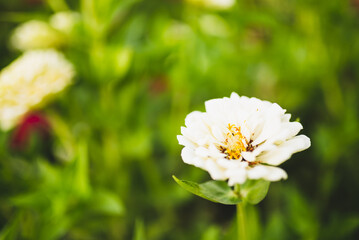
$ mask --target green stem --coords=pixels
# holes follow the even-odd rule
[[[242,202],[237,204],[237,226],[238,236],[238,240],[247,240],[246,227],[245,211],[244,202]]]
[[[245,202],[243,201],[236,205],[237,209],[237,226],[238,240],[247,240],[246,226],[245,211]],[[234,189],[237,194],[240,195],[240,185],[238,184],[236,185],[235,185]]]

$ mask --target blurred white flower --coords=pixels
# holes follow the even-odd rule
[[[10,40],[10,44],[16,49],[23,51],[35,49],[54,48],[61,46],[64,42],[64,36],[45,22],[37,20],[32,20],[22,24],[15,29],[12,34]]]
[[[235,3],[235,0],[203,0],[204,4],[209,7],[221,9],[228,9],[232,7]]]
[[[214,180],[228,180],[228,185],[240,184],[244,183],[247,179],[264,179],[270,181],[276,181],[287,178],[286,172],[276,166],[290,158],[293,153],[307,149],[310,145],[310,139],[303,135],[296,136],[303,126],[298,122],[289,122],[291,114],[285,114],[286,110],[282,109],[278,104],[260,100],[256,98],[240,97],[234,92],[230,98],[214,99],[205,102],[206,112],[200,112],[196,111],[189,114],[186,118],[185,123],[186,127],[181,128],[182,135],[178,135],[178,140],[180,144],[184,146],[181,154],[184,162],[188,164],[194,165],[208,171],[211,176]]]
[[[197,5],[201,5],[208,8],[222,10],[228,9],[232,7],[235,3],[235,0],[186,0],[193,4]]]
[[[76,12],[70,11],[62,11],[64,12],[59,12],[51,16],[50,20],[49,21],[51,26],[55,29],[66,34],[72,33],[71,32],[76,24],[77,23],[80,21],[80,14]]]
[[[47,50],[35,50],[26,52],[12,63],[0,72],[0,128],[7,130],[14,126],[20,119],[25,114],[31,109],[43,102],[50,96],[59,92],[69,85],[74,75],[74,69],[72,64],[66,60],[63,54],[51,49]]]

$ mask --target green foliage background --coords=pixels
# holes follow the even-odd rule
[[[179,0],[67,0],[67,6],[81,14],[81,21],[72,34],[67,45],[61,49],[77,69],[76,81],[63,93],[40,110],[52,124],[53,140],[49,146],[36,137],[24,151],[14,151],[9,147],[14,131],[0,133],[0,239],[208,239],[235,239],[234,217],[236,208],[212,203],[187,193],[172,180],[171,175],[175,174],[182,179],[203,182],[210,179],[206,172],[182,162],[176,137],[187,114],[194,110],[204,111],[204,100],[227,96],[232,92],[276,102],[291,113],[293,121],[299,117],[304,127],[303,133],[312,139],[312,147],[306,151],[295,155],[281,166],[288,172],[289,180],[271,184],[267,197],[255,208],[247,209],[249,231],[252,239],[359,239],[359,114],[359,3],[354,0],[316,1],[238,0],[232,9],[221,11],[195,5]],[[47,20],[50,15],[65,8],[61,1],[0,0],[0,68],[4,67],[21,54],[10,48],[8,43],[11,32],[19,23],[32,19]]]

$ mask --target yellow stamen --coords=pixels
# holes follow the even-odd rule
[[[242,135],[240,127],[237,127],[233,124],[228,124],[227,128],[228,132],[226,134],[226,138],[224,142],[224,145],[219,148],[222,152],[226,154],[229,159],[239,159],[241,156],[241,152],[246,151],[246,147],[248,143],[245,137]]]

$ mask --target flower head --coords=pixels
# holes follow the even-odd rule
[[[71,63],[66,60],[62,54],[54,50],[35,50],[26,52],[7,67],[0,72],[0,127],[5,130],[9,129],[15,125],[27,112],[44,101],[48,97],[61,91],[70,83],[74,75],[74,69]]]
[[[233,92],[230,98],[215,99],[205,102],[206,112],[200,112],[196,111],[191,113],[186,117],[185,122],[186,127],[181,128],[182,135],[178,135],[178,140],[180,144],[184,146],[181,154],[184,162],[201,168],[208,171],[211,176],[214,180],[228,180],[228,185],[240,184],[244,183],[247,179],[264,179],[270,181],[276,181],[287,178],[286,172],[277,166],[291,157],[292,154],[306,149],[310,146],[310,139],[303,135],[297,136],[298,132],[302,129],[302,125],[298,122],[290,122],[291,114],[285,114],[286,110],[282,109],[278,104],[260,100],[256,98],[241,97]]]

